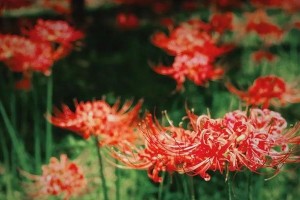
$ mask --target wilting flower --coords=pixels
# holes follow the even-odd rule
[[[87,180],[83,171],[82,167],[75,162],[68,159],[67,155],[63,154],[60,156],[60,160],[54,157],[50,158],[50,164],[42,166],[42,175],[36,175],[30,174],[26,172],[22,172],[23,175],[32,181],[32,183],[25,183],[26,190],[31,198],[35,199],[48,198],[52,196],[63,198],[65,200],[67,200],[73,197],[77,197],[85,192],[87,188]]]
[[[112,144],[124,139],[128,140],[132,137],[135,137],[130,128],[133,128],[137,122],[138,118],[138,113],[142,105],[142,101],[139,101],[138,104],[131,109],[130,108],[133,102],[131,101],[126,101],[120,109],[120,101],[117,101],[112,107],[104,100],[96,100],[98,101],[84,102],[75,102],[75,111],[72,111],[68,106],[64,105],[62,107],[62,111],[55,109],[54,112],[54,116],[47,115],[47,118],[53,125],[70,130],[80,135],[85,139],[87,139],[91,136],[95,136],[100,138],[100,144]]]
[[[263,50],[260,50],[253,52],[251,55],[252,60],[257,63],[261,63],[264,59],[265,60],[269,62],[272,62],[276,60],[277,56],[268,51]]]
[[[83,38],[83,36],[84,36],[82,32],[77,30],[70,26],[67,22],[58,20],[59,21],[49,20],[45,20],[39,19],[33,29],[29,30],[28,34],[31,40],[33,40],[37,42],[49,42],[55,44],[59,44],[59,46],[55,49],[54,54],[54,59],[56,60],[64,56],[70,52],[73,47],[72,43]]]
[[[268,75],[270,76],[265,76],[257,78],[254,82],[253,85],[248,88],[248,91],[241,91],[234,87],[231,83],[227,83],[226,85],[229,91],[238,96],[244,101],[245,101],[247,105],[252,105],[257,106],[262,105],[263,108],[267,108],[271,105],[277,106],[284,105],[287,103],[295,103],[300,102],[300,90],[288,84],[281,78],[273,75]]]
[[[171,120],[168,117],[169,126],[163,126],[149,113],[141,123],[139,128],[144,137],[144,144],[137,145],[129,143],[118,148],[110,149],[111,155],[122,163],[124,167],[148,170],[148,176],[154,181],[159,182],[163,181],[159,174],[164,171],[171,173],[175,172],[201,176],[204,180],[209,181],[210,179],[209,171],[216,171],[223,172],[228,170],[233,171],[239,171],[245,168],[255,171],[267,167],[279,169],[283,163],[290,163],[299,162],[299,156],[295,155],[293,151],[295,146],[300,144],[300,137],[296,135],[300,128],[300,123],[297,123],[293,128],[287,129],[287,125],[286,121],[279,113],[264,109],[251,109],[247,115],[247,112],[238,110],[227,113],[223,118],[213,119],[207,115],[196,116],[192,111],[188,111],[187,119],[189,120],[189,126],[186,128],[174,126]]]
[[[139,21],[138,17],[135,14],[131,13],[119,13],[116,17],[116,23],[119,28],[126,29],[133,29],[138,27],[140,22]]]

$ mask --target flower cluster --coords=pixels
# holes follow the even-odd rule
[[[120,109],[120,101],[117,101],[112,107],[104,100],[98,100],[96,101],[75,103],[75,111],[73,112],[68,106],[64,105],[62,107],[62,111],[55,109],[54,112],[54,116],[47,115],[48,119],[53,125],[70,130],[77,133],[85,139],[87,139],[91,136],[99,137],[100,145],[112,145],[117,143],[122,140],[130,141],[134,140],[135,135],[133,134],[134,128],[138,120],[138,113],[142,105],[142,101],[139,101],[131,110],[132,101],[126,101]]]
[[[138,147],[128,144],[127,148],[122,148],[111,150],[112,156],[119,160],[127,167],[141,169],[148,169],[148,175],[154,181],[161,182],[160,172],[164,171],[171,172],[185,173],[189,175],[199,175],[206,181],[210,180],[210,176],[207,171],[239,171],[245,168],[254,171],[268,167],[275,168],[279,168],[282,164],[292,162],[299,162],[299,156],[293,155],[293,144],[300,144],[300,137],[295,135],[300,129],[299,123],[292,128],[287,129],[287,123],[283,117],[278,113],[265,109],[250,109],[249,114],[245,111],[237,110],[226,114],[223,118],[213,119],[207,115],[196,116],[193,112],[188,111],[188,117],[190,124],[190,128],[175,127],[169,119],[170,126],[166,126],[160,125],[156,119],[154,122],[151,114],[147,115],[139,127],[145,138],[145,144]]]
[[[73,28],[67,23],[63,21],[43,20],[38,20],[37,24],[32,29],[27,31],[28,37],[7,34],[3,35],[0,35],[0,60],[6,64],[11,71],[16,72],[23,73],[23,80],[16,84],[21,88],[26,89],[31,86],[29,83],[32,72],[41,72],[48,76],[51,72],[51,68],[54,62],[68,54],[73,47],[72,43],[82,38],[83,34]],[[19,83],[26,83],[27,88]]]
[[[87,183],[88,183],[82,168],[76,162],[70,161],[66,155],[62,154],[59,161],[57,158],[53,157],[50,160],[50,164],[42,166],[42,175],[34,175],[23,172],[23,175],[32,181],[32,184],[26,184],[27,191],[31,198],[37,199],[54,196],[62,198],[65,200],[67,200],[73,197],[79,196],[87,190]]]
[[[222,34],[223,32],[232,28],[231,19],[232,21],[232,16],[229,12],[225,14],[219,14],[212,16],[211,23],[206,23],[200,20],[195,19],[182,23],[177,27],[171,30],[168,37],[164,32],[156,32],[152,37],[152,43],[156,46],[164,50],[171,55],[175,57],[172,66],[159,65],[154,67],[154,71],[160,74],[169,76],[176,80],[177,84],[177,90],[181,90],[186,77],[197,85],[203,86],[210,80],[219,79],[225,71],[219,67],[215,67],[216,58],[230,51],[234,47],[231,45],[217,45],[217,40],[212,33]],[[226,20],[226,24],[222,22]],[[223,24],[220,28],[219,24]]]
[[[231,83],[227,83],[226,85],[229,91],[238,96],[249,105],[260,106],[261,104],[263,108],[268,108],[270,105],[277,106],[285,105],[287,103],[295,103],[300,102],[300,90],[291,85],[287,84],[282,78],[272,75],[263,76],[256,79],[253,84],[248,89],[248,91],[241,91],[235,88]]]

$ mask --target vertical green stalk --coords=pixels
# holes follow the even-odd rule
[[[1,136],[0,144],[2,151],[4,162],[4,170],[8,170],[11,169],[9,161],[9,155],[8,148],[6,143],[5,138],[4,136]],[[8,199],[12,199],[12,183],[10,178],[5,177],[6,193],[6,198]],[[4,176],[8,176],[9,172],[7,171]]]
[[[52,124],[47,121],[46,122],[46,160],[49,160],[52,154],[53,136],[52,135]],[[53,86],[53,75],[51,75],[48,77],[47,86],[47,94],[46,105],[46,109],[47,113],[50,113],[52,109],[52,104]]]
[[[248,200],[252,200],[252,189],[253,191],[252,184],[252,174],[249,170],[248,175]]]
[[[106,180],[104,174],[103,161],[102,156],[100,150],[101,152],[101,148],[99,146],[99,142],[97,136],[95,136],[95,142],[98,159],[99,165],[99,171],[102,184],[102,187],[104,200],[108,200],[108,195],[107,191]]]
[[[1,101],[0,102],[0,112],[2,117],[4,121],[4,123],[10,138],[13,146],[13,148],[17,155],[18,160],[22,169],[27,170],[29,169],[26,160],[26,155],[25,150],[23,144],[21,144],[16,133],[15,129],[12,124],[8,117],[3,105]]]
[[[116,180],[115,182],[116,196],[116,200],[120,200],[120,194],[121,178],[121,173],[120,175],[121,170],[117,167],[115,169]],[[118,161],[116,161],[117,166],[118,165]]]
[[[41,162],[41,139],[40,124],[40,120],[38,104],[37,96],[37,90],[33,88],[33,108],[34,126],[34,150],[35,164],[36,172],[40,172],[42,160]]]
[[[162,175],[162,181],[159,186],[158,195],[158,200],[161,200],[162,198],[164,184],[166,175],[166,172],[163,172]]]
[[[194,185],[194,181],[193,176],[190,176],[189,178],[190,182],[190,186],[191,200],[195,200],[195,194]]]
[[[232,200],[232,186],[231,179],[229,171],[227,173],[227,186],[228,196],[228,200]]]
[[[185,175],[181,176],[183,179],[183,184],[184,196],[185,198],[183,199],[187,199],[190,200],[191,199],[189,194],[188,187],[188,182]]]

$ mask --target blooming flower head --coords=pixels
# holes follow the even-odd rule
[[[220,171],[221,173],[227,170],[234,171],[239,171],[245,168],[255,171],[266,167],[279,168],[282,164],[287,163],[299,162],[299,156],[295,155],[293,151],[294,146],[300,144],[300,137],[296,135],[300,128],[300,123],[297,123],[293,128],[287,129],[287,122],[279,113],[264,109],[251,109],[249,112],[237,110],[226,114],[221,118],[213,119],[208,115],[202,115],[198,116],[191,111],[187,111],[187,117],[190,125],[185,128],[181,126],[177,127],[173,125],[172,121],[168,118],[169,126],[162,125],[149,113],[141,123],[139,127],[144,137],[144,144],[127,144],[126,148],[113,149],[112,156],[120,161],[125,167],[148,170],[148,176],[154,181],[161,182],[160,172],[165,171],[171,173],[185,173],[192,176],[197,175],[201,176],[204,180],[209,181],[210,177],[209,171]]]
[[[68,22],[57,20],[59,21],[49,20],[45,20],[39,19],[33,29],[29,30],[28,33],[30,39],[39,42],[51,42],[49,43],[59,44],[60,46],[55,49],[54,58],[56,60],[64,56],[69,53],[72,48],[72,43],[83,38],[83,33],[80,31],[76,30],[67,23]]]
[[[161,32],[154,34],[152,38],[152,43],[158,47],[161,48],[171,55],[175,56],[173,64],[169,67],[162,65],[154,67],[154,71],[160,74],[170,76],[177,81],[177,90],[181,90],[186,78],[190,80],[198,86],[205,86],[209,80],[219,79],[224,72],[224,70],[215,66],[216,58],[228,52],[233,49],[233,45],[228,44],[218,45],[216,39],[211,35],[214,27],[198,19],[193,19],[186,22],[182,23],[177,27],[171,30],[169,36]],[[215,30],[216,32],[221,30]]]
[[[53,63],[52,52],[51,46],[47,43],[38,43],[21,36],[13,35],[0,35],[0,61],[3,61],[12,71],[17,72],[38,71],[43,73],[48,74],[51,67]]]
[[[34,175],[23,172],[24,176],[33,181],[25,185],[28,193],[31,198],[35,199],[48,198],[52,196],[63,198],[65,200],[78,196],[82,194],[86,191],[87,187],[87,180],[84,173],[82,168],[75,162],[68,159],[67,155],[62,154],[59,160],[53,156],[50,160],[50,164],[42,166],[42,175]]]
[[[205,54],[196,51],[194,52],[190,52],[176,56],[173,64],[171,67],[165,66],[158,66],[154,67],[154,71],[160,74],[169,76],[176,80],[177,85],[176,90],[181,90],[183,87],[183,83],[185,82],[186,78],[190,80],[194,83],[199,86],[203,86],[207,84],[209,80],[214,80],[218,79],[223,75],[224,71],[222,68],[215,68],[210,57]]]
[[[271,105],[278,106],[283,105],[287,103],[295,103],[300,102],[299,89],[294,88],[293,86],[288,84],[281,78],[273,75],[268,75],[270,76],[265,76],[257,78],[254,82],[253,85],[248,88],[248,91],[241,91],[235,88],[231,83],[227,83],[227,87],[229,91],[238,96],[244,101],[245,101],[247,105],[252,105],[257,106],[262,105],[263,108],[267,108]]]
[[[96,100],[98,101],[83,102],[75,103],[75,111],[72,111],[68,106],[64,105],[62,107],[62,111],[55,109],[54,112],[54,116],[47,115],[47,117],[50,122],[56,126],[70,130],[77,133],[84,138],[87,139],[91,136],[100,136],[100,142],[107,144],[113,143],[117,140],[121,140],[131,136],[133,136],[128,129],[135,125],[137,121],[138,117],[138,113],[142,104],[142,100],[135,106],[130,110],[131,104],[132,106],[132,101],[125,102],[123,106],[119,109],[120,103],[118,100],[112,107],[104,100]]]

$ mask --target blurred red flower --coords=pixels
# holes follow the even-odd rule
[[[37,42],[50,42],[54,44],[59,44],[59,46],[58,47],[54,49],[54,59],[56,60],[61,58],[68,54],[72,49],[73,48],[73,44],[72,43],[83,38],[84,34],[80,31],[75,29],[68,24],[67,22],[58,20],[59,21],[51,20],[45,20],[39,19],[33,29],[29,30],[27,34],[28,34],[30,39]]]
[[[70,198],[76,197],[86,192],[87,186],[87,180],[82,168],[76,162],[70,161],[66,155],[62,154],[59,161],[57,158],[53,157],[50,160],[50,164],[42,166],[42,175],[34,175],[23,171],[22,174],[33,182],[25,184],[26,190],[30,197],[34,199],[49,198],[52,196],[63,198],[65,200],[72,199]]]
[[[284,33],[284,30],[274,23],[273,23],[271,19],[264,10],[260,9],[257,10],[251,13],[245,13],[246,21],[245,31],[248,33],[253,32],[257,34],[262,40],[268,43],[272,43],[275,41],[281,41],[283,37]]]
[[[211,25],[213,30],[218,33],[221,34],[228,30],[232,30],[233,28],[233,22],[232,24],[233,18],[233,14],[230,12],[226,12],[228,13],[223,13],[219,14],[217,13],[212,15],[210,21],[210,25]]]
[[[136,124],[138,119],[138,113],[142,105],[142,101],[139,101],[136,106],[131,109],[130,108],[133,102],[127,100],[121,108],[119,100],[112,106],[103,100],[98,100],[96,101],[75,103],[75,111],[73,112],[68,106],[64,105],[62,107],[62,111],[54,108],[54,116],[49,115],[48,113],[47,118],[53,125],[70,130],[77,133],[85,139],[87,139],[91,136],[95,136],[100,138],[101,145],[104,144],[109,144],[116,143],[116,139],[118,141],[126,139],[130,140],[131,137],[134,137],[133,130],[132,130]]]
[[[268,51],[263,50],[260,50],[253,52],[251,55],[252,60],[256,63],[260,63],[264,60],[269,61],[267,62],[272,62],[276,60],[277,56]]]
[[[1,15],[1,11],[5,10],[16,9],[24,7],[29,6],[33,3],[33,0],[1,0],[0,5],[0,13]]]
[[[262,105],[263,108],[267,108],[271,105],[276,106],[281,106],[287,103],[296,103],[300,102],[300,90],[288,84],[281,78],[273,75],[268,75],[270,76],[265,76],[257,78],[254,82],[253,85],[248,88],[248,91],[241,91],[235,88],[231,83],[227,83],[226,85],[229,91],[238,96],[244,101],[245,101],[247,105],[252,105],[257,106]]]
[[[133,29],[138,27],[140,22],[139,21],[138,17],[135,14],[131,13],[119,13],[116,17],[116,23],[119,28],[126,29]]]
[[[50,73],[50,69],[53,63],[53,54],[52,49],[49,43],[41,42],[39,43],[20,36],[14,35],[0,35],[0,61],[4,62],[13,72],[21,72],[26,73],[34,71],[42,72],[46,75]]]

